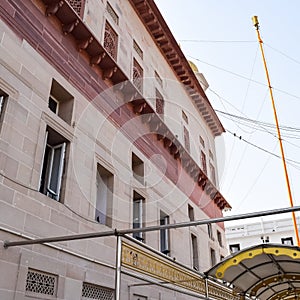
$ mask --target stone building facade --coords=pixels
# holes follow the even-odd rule
[[[215,140],[224,130],[192,68],[180,49],[153,0],[26,0],[5,0],[0,3],[1,10],[0,41],[1,60],[0,99],[0,235],[0,299],[112,299],[115,287],[116,237],[107,237],[3,248],[4,241],[25,240],[55,236],[62,236],[119,229],[136,228],[220,217],[223,209],[231,207],[218,190],[218,175]],[[227,254],[223,223],[207,226],[133,233],[137,245],[145,244],[162,255],[162,259],[183,265],[194,272],[203,272]],[[151,285],[133,286],[144,281],[137,275],[123,274],[121,285],[122,299],[186,299],[186,295],[164,288]]]

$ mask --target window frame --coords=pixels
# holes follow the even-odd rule
[[[170,256],[170,234],[169,229],[160,229],[160,252],[161,252],[166,255]],[[165,225],[170,224],[170,217],[162,211],[160,211],[160,225]]]
[[[199,271],[199,252],[198,241],[197,236],[192,233],[191,232],[191,236],[192,254],[192,268],[195,270]]]
[[[9,96],[4,91],[0,89],[0,130],[4,119],[4,115],[6,110],[7,105]]]
[[[133,229],[138,228],[142,228],[144,227],[145,219],[145,198],[135,191],[134,192],[133,200],[132,217],[132,225]],[[145,233],[143,232],[135,232],[134,234],[133,232],[133,237],[138,240],[144,242],[145,240]],[[137,222],[134,221],[137,219]]]
[[[284,237],[286,238],[281,238],[281,243],[284,245],[294,245],[293,238],[294,237]],[[286,243],[286,242],[290,242],[291,243]]]
[[[96,190],[95,213],[95,221],[100,224],[105,225],[109,227],[113,227],[112,226],[113,213],[112,215],[113,207],[114,183],[114,174],[101,164],[102,163],[97,162],[96,173]],[[105,187],[101,186],[103,183]]]
[[[54,129],[48,126],[45,133],[44,148],[41,167],[39,183],[39,192],[56,201],[61,203],[61,192],[63,179],[63,175],[65,171],[66,167],[65,161],[67,148],[69,141],[60,134]],[[54,191],[51,186],[51,182],[54,177],[53,168],[54,164],[55,152],[59,149],[61,149],[59,160],[58,168],[56,168],[56,188]],[[57,137],[58,134],[60,140],[63,140],[56,143],[54,142],[49,143],[49,129],[50,131],[51,137],[53,140],[53,135]]]
[[[229,247],[230,253],[235,253],[241,250],[240,245],[241,244],[229,244]]]

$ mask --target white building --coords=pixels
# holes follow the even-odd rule
[[[292,217],[270,220],[264,220],[263,218],[258,222],[249,222],[245,223],[240,222],[239,224],[230,226],[230,224],[227,225],[225,230],[226,238],[228,244],[229,250],[232,253],[246,248],[252,246],[264,243],[275,243],[293,245],[297,245],[297,242],[293,224]],[[298,229],[300,222],[300,217],[297,218]]]

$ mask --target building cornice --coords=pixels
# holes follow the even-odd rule
[[[128,0],[131,4],[163,55],[173,70],[179,80],[186,88],[187,92],[194,103],[210,129],[215,136],[221,135],[225,130],[220,121],[216,113],[211,105],[196,76],[177,42],[153,0]]]

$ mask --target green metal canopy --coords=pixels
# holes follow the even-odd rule
[[[300,248],[296,246],[283,245],[279,244],[261,244],[237,252],[229,256],[206,272],[208,277],[220,280],[227,284],[243,297],[248,297],[253,299],[268,300],[291,299],[300,299]]]

